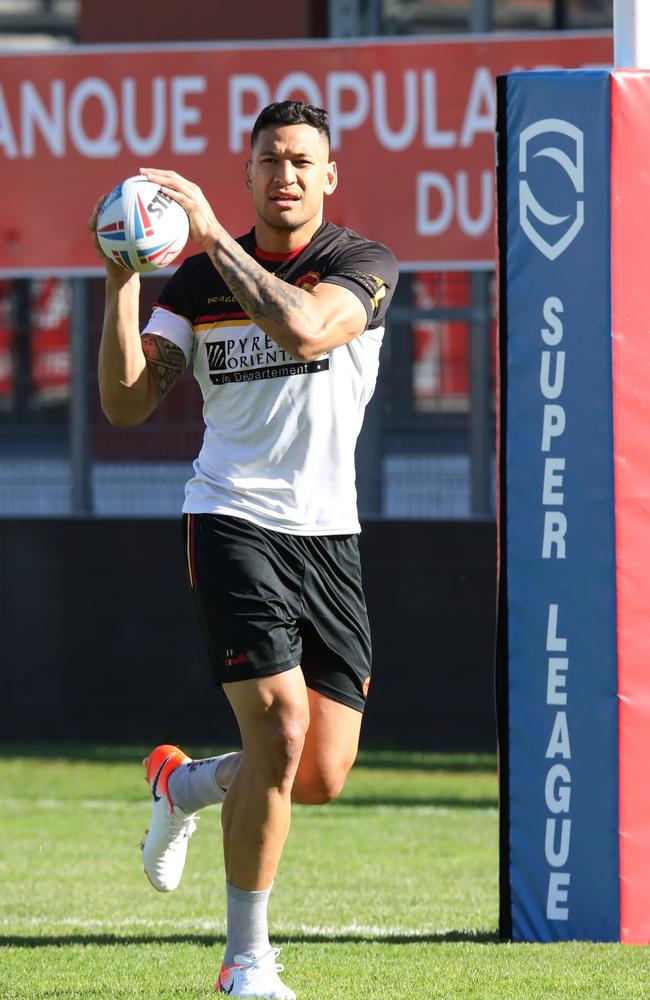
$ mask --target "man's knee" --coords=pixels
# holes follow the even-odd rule
[[[342,763],[339,767],[333,766],[308,772],[299,771],[294,782],[292,797],[294,802],[301,804],[326,804],[336,799],[343,789],[350,767]]]
[[[264,771],[267,775],[271,786],[282,787],[287,783],[292,784],[300,760],[309,723],[308,708],[297,703],[280,699],[265,707],[263,712],[248,720],[243,735],[244,754],[249,756],[249,762],[255,769]]]
[[[239,725],[244,753],[242,765],[258,774],[263,773],[269,787],[282,787],[292,782],[301,756],[310,719],[308,697],[301,672],[297,669],[264,678],[225,684],[224,690],[231,703]]]
[[[303,748],[308,725],[308,716],[299,710],[287,706],[278,708],[277,712],[269,713],[260,727],[260,737],[258,745],[266,753],[287,768],[295,770],[299,763]]]

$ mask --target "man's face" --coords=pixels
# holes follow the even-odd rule
[[[329,161],[329,150],[326,138],[310,125],[301,124],[286,126],[273,126],[263,129],[258,136],[246,166],[247,185],[252,194],[256,215],[273,230],[295,230],[315,224],[316,229],[322,219],[324,195],[332,193],[337,185],[336,164]]]

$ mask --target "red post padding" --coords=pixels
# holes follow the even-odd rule
[[[611,95],[611,179],[613,384],[618,664],[619,668],[619,818],[621,941],[650,943],[650,128],[650,72],[625,70],[613,73]]]

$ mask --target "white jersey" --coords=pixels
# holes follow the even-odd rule
[[[355,339],[310,362],[295,360],[249,319],[205,254],[188,259],[165,287],[144,332],[165,337],[183,350],[203,393],[204,441],[185,492],[184,512],[234,515],[279,532],[303,535],[351,534],[360,531],[356,501],[354,452],[365,409],[376,384],[385,313],[397,280],[397,265],[388,248],[325,222],[305,248],[290,254],[266,254],[255,248],[253,232],[238,240],[261,264],[283,279],[299,287],[325,281],[349,287],[364,304],[368,317],[368,329]]]

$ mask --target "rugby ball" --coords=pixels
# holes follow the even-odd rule
[[[134,176],[126,179],[109,194],[102,205],[97,223],[97,238],[102,252],[111,262],[131,271],[152,272],[169,266],[185,247],[189,234],[189,219],[184,209],[176,202],[161,191],[158,185],[149,181],[143,176]]]

